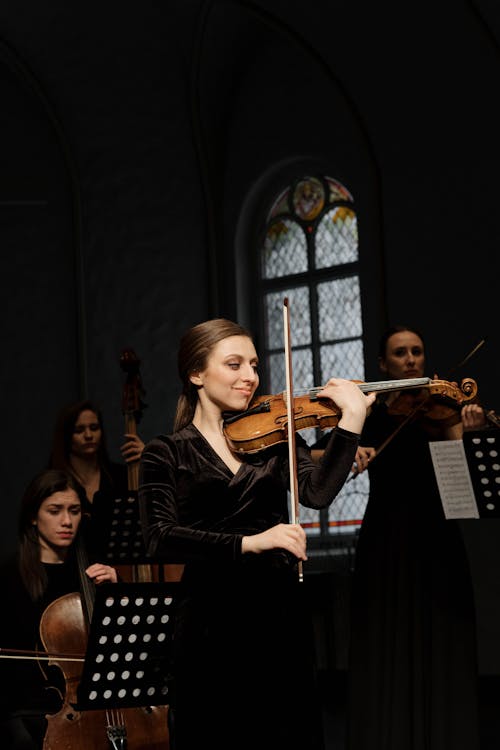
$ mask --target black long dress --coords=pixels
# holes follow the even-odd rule
[[[311,623],[303,605],[303,583],[298,583],[296,563],[284,551],[241,555],[241,538],[289,520],[287,501],[288,471],[288,446],[274,446],[264,453],[247,456],[235,476],[192,424],[172,435],[155,438],[145,448],[141,462],[139,496],[143,526],[150,556],[169,562],[187,563],[178,598],[173,647],[174,694],[171,704],[175,750],[192,750],[212,745],[220,750],[281,750],[315,750],[322,747],[321,715],[315,693]],[[339,428],[333,432],[321,467],[313,463],[305,443],[297,436],[299,498],[304,505],[318,508],[330,505],[349,474],[359,437]]]
[[[455,521],[445,519],[430,456],[429,435],[420,422],[405,425],[373,461],[369,470],[370,494],[358,541],[353,579],[348,744],[350,750],[476,750],[478,746],[476,632],[473,590],[466,552],[459,527]],[[362,445],[378,447],[397,425],[383,404],[376,405],[366,421],[361,441]]]

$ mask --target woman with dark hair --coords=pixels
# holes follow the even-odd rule
[[[82,533],[82,511],[83,491],[72,475],[60,470],[47,469],[38,474],[29,484],[22,499],[18,528],[18,547],[15,556],[4,563],[0,571],[0,584],[5,606],[0,622],[0,647],[4,653],[15,649],[28,655],[36,651],[43,652],[39,632],[40,620],[47,606],[56,599],[66,594],[79,591],[81,575],[85,575],[96,584],[117,581],[116,571],[112,567],[93,562],[81,573],[75,552]],[[0,709],[0,745],[7,750],[38,750],[42,747],[47,725],[45,716],[58,711],[62,704],[61,695],[64,688],[62,677],[57,667],[45,667],[46,663],[29,658],[18,659],[10,657],[0,660],[0,677],[3,697]]]
[[[116,496],[127,491],[127,464],[138,461],[144,447],[142,440],[135,434],[125,433],[125,441],[121,448],[121,452],[126,463],[122,464],[111,461],[108,454],[101,411],[90,399],[69,404],[61,410],[56,420],[49,463],[49,467],[63,469],[70,472],[84,488],[86,497],[85,510],[97,499],[97,493],[107,498]]]
[[[251,335],[239,324],[223,319],[212,319],[189,329],[181,339],[177,364],[182,385],[172,434],[159,436],[148,443],[141,457],[139,495],[143,526],[148,551],[153,559],[186,564],[177,599],[173,644],[174,691],[169,714],[173,720],[172,734],[175,750],[191,750],[212,744],[220,750],[277,750],[315,750],[322,747],[321,713],[315,695],[311,631],[298,574],[298,563],[307,559],[306,536],[300,524],[289,524],[287,492],[290,478],[287,443],[277,443],[258,453],[242,454],[232,449],[223,432],[224,415],[246,411],[259,385],[258,359]],[[332,431],[322,464],[316,465],[304,440],[297,434],[297,479],[300,503],[312,508],[328,507],[338,493],[350,471],[367,410],[374,396],[365,396],[353,382],[331,378],[319,395],[334,400],[341,414],[337,427]]]
[[[464,430],[485,427],[484,410],[473,402],[458,408],[452,424],[426,419],[424,409],[402,424],[403,416],[396,413],[399,394],[395,391],[378,398],[365,423],[356,457],[357,472],[369,471],[370,493],[356,548],[352,600],[348,750],[478,750],[476,636],[473,590],[466,551],[457,521],[445,519],[429,448],[429,441],[461,439]],[[394,326],[380,340],[379,365],[382,375],[389,379],[419,378],[425,376],[425,349],[423,336],[411,326]]]

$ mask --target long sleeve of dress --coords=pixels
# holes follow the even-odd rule
[[[148,443],[141,458],[139,486],[139,502],[143,529],[148,553],[154,558],[178,562],[194,560],[238,560],[241,556],[241,542],[243,536],[261,532],[281,522],[288,522],[288,447],[284,444],[277,445],[261,454],[246,456],[237,473],[233,473],[191,423],[182,430],[169,436],[159,436]],[[301,437],[297,434],[297,458],[299,495],[302,505],[319,509],[330,505],[345,482],[353,462],[359,438],[356,434],[338,428],[332,432],[320,466],[312,461],[309,449]]]

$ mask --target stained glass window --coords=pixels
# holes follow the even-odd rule
[[[290,184],[276,197],[268,215],[261,252],[261,276],[264,323],[266,368],[272,394],[285,391],[285,368],[283,322],[283,299],[288,297],[292,352],[293,388],[296,394],[323,384],[332,376],[364,381],[364,361],[357,222],[354,198],[344,185],[329,176],[305,175]],[[367,475],[363,473],[353,481],[347,481],[338,497],[329,509],[320,512],[300,507],[300,521],[310,536],[317,536],[334,544],[339,535],[355,531],[362,521],[368,496],[369,482]],[[321,431],[310,429],[300,432],[311,446],[321,435]]]

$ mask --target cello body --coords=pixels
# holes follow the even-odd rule
[[[40,622],[40,636],[45,649],[50,654],[75,654],[75,660],[52,658],[48,664],[59,666],[64,676],[66,689],[62,707],[58,712],[47,716],[48,725],[42,750],[169,750],[168,706],[153,706],[106,710],[102,709],[79,711],[74,708],[77,702],[77,689],[81,675],[83,656],[86,650],[88,633],[80,594],[75,592],[56,599],[45,609]]]

